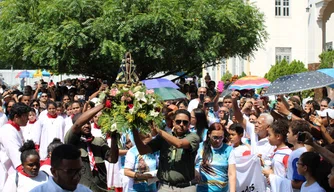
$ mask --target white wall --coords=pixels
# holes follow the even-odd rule
[[[257,6],[265,15],[265,21],[266,29],[269,35],[269,37],[263,48],[258,51],[254,53],[254,57],[251,58],[250,67],[250,73],[253,75],[263,76],[270,68],[270,66],[275,64],[275,47],[291,47],[291,60],[299,60],[308,65],[307,56],[307,25],[308,13],[306,12],[306,8],[308,3],[307,1],[299,0],[290,0],[290,16],[286,17],[275,17],[275,0],[251,0],[250,2]]]
[[[15,76],[20,72],[25,70],[0,70],[0,79],[4,81],[6,83],[11,86],[16,85],[20,85],[21,79],[23,78],[15,78]],[[48,82],[52,79],[54,83],[58,82],[62,80],[65,80],[69,78],[71,79],[74,78],[88,78],[82,75],[54,75],[50,77],[26,78],[26,82],[25,85],[33,85],[35,81],[39,81],[40,79],[44,79],[44,81]],[[36,71],[37,70],[26,70],[31,73],[32,73]]]

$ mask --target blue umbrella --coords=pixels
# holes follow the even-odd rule
[[[20,72],[14,77],[19,78],[28,78],[32,77],[32,74],[30,72],[26,71],[22,71]]]
[[[272,82],[265,95],[278,95],[285,94],[294,93],[306,90],[319,88],[334,84],[334,78],[324,73],[317,71],[308,71],[310,72],[306,72],[289,75],[283,76],[277,79],[273,82]]]
[[[176,84],[169,80],[164,78],[157,78],[159,79],[155,79],[143,80],[143,82],[148,89],[161,88],[170,88],[179,89],[179,88]]]
[[[51,75],[48,71],[44,70],[42,72],[42,76],[48,77],[52,76]]]
[[[321,69],[317,70],[328,75],[329,76],[333,77],[334,79],[334,68],[326,68],[325,69]],[[334,88],[334,84],[330,85],[329,86],[329,87]]]

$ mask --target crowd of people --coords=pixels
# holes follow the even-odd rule
[[[97,123],[105,104],[97,98],[108,86],[105,81],[89,79],[85,80],[67,80],[55,83],[40,81],[35,87],[25,86],[22,90],[2,88],[2,102],[0,116],[0,191],[109,191],[204,191],[303,191],[334,191],[334,151],[333,138],[334,116],[333,101],[326,97],[319,102],[312,99],[305,102],[298,95],[280,95],[273,97],[264,96],[265,88],[256,95],[256,90],[236,90],[222,97],[223,90],[216,88],[216,83],[206,76],[204,85],[200,87],[196,78],[188,83],[181,79],[178,83],[180,90],[188,96],[179,100],[166,101],[162,112],[165,116],[164,125],[151,124],[151,134],[143,134],[134,128],[125,133],[103,133]]]

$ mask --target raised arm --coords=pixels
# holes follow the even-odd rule
[[[140,155],[144,155],[150,153],[152,153],[152,149],[147,145],[143,143],[139,136],[139,133],[137,129],[135,128],[132,129],[132,130],[134,138],[135,144],[138,150]]]
[[[89,110],[83,113],[75,122],[72,126],[71,129],[74,133],[79,134],[81,130],[81,127],[88,122],[100,111],[104,108],[104,104],[100,104]]]
[[[241,124],[244,129],[246,128],[246,126],[247,120],[243,118],[243,115],[240,110],[238,106],[237,100],[238,99],[234,98],[232,99],[232,103],[234,115],[237,121]]]

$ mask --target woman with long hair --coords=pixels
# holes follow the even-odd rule
[[[301,192],[325,192],[325,190],[321,187],[317,181],[316,174],[317,176],[317,170],[320,163],[320,158],[319,154],[312,152],[304,152],[300,157],[296,164],[298,173],[303,176],[305,177],[306,181],[302,184],[301,188]]]
[[[224,127],[219,123],[213,123],[209,128],[207,133],[207,137],[205,141],[200,145],[196,159],[196,168],[199,173],[199,183],[197,186],[197,191],[202,192],[212,191],[213,192],[223,192],[227,191],[236,192],[236,173],[235,156],[231,146],[227,145],[224,141]]]
[[[7,191],[26,192],[31,190],[35,187],[41,184],[46,182],[48,180],[48,176],[45,172],[39,171],[40,167],[40,158],[38,153],[35,149],[35,145],[33,141],[32,140],[28,140],[20,149],[21,154],[20,157],[22,165],[17,168],[17,172],[9,176],[4,186],[3,191]]]
[[[195,108],[191,113],[191,118],[190,122],[193,127],[190,127],[190,131],[192,132],[196,132],[197,134],[202,140],[203,142],[206,138],[206,133],[208,128],[208,124],[206,114],[204,110],[200,108]]]

